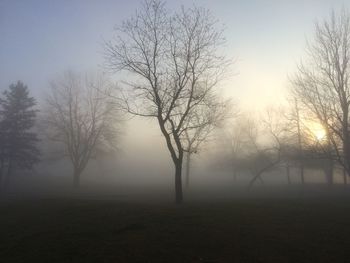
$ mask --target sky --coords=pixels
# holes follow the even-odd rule
[[[59,74],[66,70],[84,71],[103,70],[103,42],[113,37],[113,27],[132,15],[140,5],[139,0],[10,0],[0,0],[0,90],[6,89],[11,83],[21,80],[27,85],[34,96],[40,101],[47,90],[49,81],[56,78]],[[172,1],[168,0],[169,9],[176,9],[182,5],[189,6],[193,4],[210,9],[215,17],[224,25],[227,42],[225,49],[227,56],[235,60],[231,76],[223,82],[224,94],[233,98],[244,108],[259,110],[269,104],[282,102],[288,87],[288,75],[292,74],[303,55],[307,37],[311,39],[316,19],[326,19],[332,8],[338,10],[343,7],[350,8],[350,1],[334,0],[295,0],[291,1],[277,0],[214,0],[184,0]],[[154,122],[147,121],[142,123],[144,134],[138,137],[135,130],[142,124],[138,122],[130,123],[128,130],[130,152],[140,152],[139,148],[148,131],[148,144],[143,144],[145,155],[149,148],[160,137]]]
[[[21,79],[27,84],[36,96],[41,96],[41,91],[47,90],[48,82],[63,71],[69,69],[80,71],[93,70],[103,70],[103,41],[111,39],[113,32],[113,27],[132,15],[140,5],[140,0],[130,0],[126,1],[116,0],[55,0],[43,1],[31,0],[0,0],[0,89],[6,89],[10,83]],[[235,60],[232,77],[225,81],[225,87],[228,95],[233,97],[245,105],[250,105],[253,96],[259,97],[261,102],[256,101],[257,106],[263,105],[270,101],[269,97],[281,96],[288,85],[288,74],[292,74],[296,64],[303,55],[306,37],[311,37],[315,19],[322,19],[327,16],[332,8],[339,9],[343,6],[349,6],[348,1],[324,0],[312,0],[293,1],[273,0],[259,1],[205,0],[183,1],[168,1],[169,9],[175,9],[182,5],[189,5],[195,4],[210,9],[215,17],[226,27],[225,35],[227,39],[226,54]]]
[[[140,5],[140,0],[98,0],[0,0],[0,89],[6,89],[9,84],[18,80],[22,80],[28,85],[35,96],[41,96],[48,86],[48,82],[63,71],[68,69],[80,71],[93,70],[103,70],[103,41],[111,39],[113,32],[113,27],[132,15]],[[175,9],[183,5],[189,6],[194,4],[208,8],[226,28],[225,35],[227,39],[226,54],[235,60],[232,72],[232,77],[226,80],[224,85],[228,95],[234,97],[246,106],[251,106],[252,97],[261,94],[260,101],[255,101],[256,106],[263,105],[281,95],[288,86],[288,74],[292,74],[296,64],[302,56],[306,38],[312,36],[313,25],[317,18],[322,19],[327,16],[332,8],[339,9],[343,6],[349,6],[348,1],[327,0],[306,0],[298,1],[268,0],[263,1],[205,0],[168,1],[169,9]]]

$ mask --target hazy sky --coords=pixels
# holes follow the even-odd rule
[[[64,70],[68,69],[79,70],[94,70],[102,64],[103,39],[110,39],[113,33],[113,26],[133,14],[135,9],[139,6],[140,0],[130,0],[126,1],[116,0],[50,0],[37,1],[33,0],[0,0],[0,83],[1,89],[7,88],[10,83],[20,79],[27,83],[36,96],[40,95],[39,91],[46,90],[48,81]],[[347,1],[327,0],[299,1],[267,0],[263,1],[205,0],[195,0],[195,4],[209,8],[226,28],[227,46],[227,52],[229,56],[236,58],[235,71],[237,75],[226,82],[225,87],[230,95],[240,98],[243,105],[250,104],[249,97],[259,94],[262,101],[268,100],[275,93],[280,94],[287,86],[287,74],[293,72],[295,64],[302,55],[306,36],[311,34],[315,19],[327,16],[331,8],[339,9],[342,5],[349,6]],[[170,8],[176,8],[182,4],[191,5],[192,1],[168,1]]]
[[[0,0],[0,89],[6,89],[10,83],[21,80],[27,84],[35,96],[39,98],[47,88],[49,80],[54,78],[63,71],[69,69],[81,71],[99,69],[103,62],[103,39],[109,40],[113,34],[113,26],[130,16],[140,4],[140,0],[55,0],[17,0]],[[296,64],[303,54],[306,38],[312,35],[315,19],[327,17],[332,7],[338,11],[343,5],[349,9],[350,1],[334,0],[301,0],[297,1],[269,0],[240,0],[195,0],[194,4],[209,8],[226,28],[227,54],[237,60],[233,71],[237,74],[225,82],[226,94],[238,99],[245,107],[259,107],[270,102],[280,101],[288,85],[287,75],[293,73]],[[192,5],[193,1],[168,1],[169,8],[178,8],[181,4]],[[132,143],[136,148],[145,137],[136,137],[131,134]],[[151,123],[145,123],[150,127],[156,127]],[[149,146],[145,145],[145,153]]]

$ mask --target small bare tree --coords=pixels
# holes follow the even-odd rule
[[[203,148],[204,143],[209,141],[215,129],[223,125],[224,121],[231,116],[229,111],[230,107],[230,101],[222,101],[217,97],[213,96],[207,99],[206,107],[197,108],[197,110],[191,113],[186,124],[185,135],[183,140],[184,150],[186,154],[185,180],[185,184],[188,189],[190,182],[190,178],[191,158],[193,154],[199,153]],[[208,103],[210,105],[208,108]]]
[[[117,128],[118,122],[116,117],[117,113],[114,105],[109,97],[105,95],[111,87],[108,81],[103,75],[95,76],[84,76],[71,72],[66,72],[63,77],[55,81],[51,82],[51,91],[47,98],[47,112],[46,119],[49,125],[50,135],[51,139],[59,142],[64,145],[64,153],[69,159],[73,166],[73,186],[78,187],[80,183],[80,176],[90,160],[95,157],[98,152],[107,147],[113,147],[116,142]]]
[[[307,45],[307,56],[305,60],[299,64],[297,71],[292,78],[292,82],[293,86],[292,91],[294,95],[300,103],[305,115],[311,116],[324,127],[326,134],[327,145],[333,147],[330,152],[349,174],[350,164],[350,144],[349,121],[350,93],[349,85],[350,77],[350,15],[345,9],[337,16],[333,10],[329,19],[318,23],[316,22],[314,40]]]
[[[180,12],[171,13],[167,10],[163,1],[153,0],[145,0],[141,10],[137,12],[135,16],[125,21],[117,30],[118,35],[116,39],[106,43],[106,58],[109,68],[118,71],[127,71],[135,77],[133,82],[129,81],[129,88],[122,99],[125,110],[132,114],[147,117],[155,118],[164,137],[175,167],[175,194],[177,203],[181,203],[183,199],[182,188],[182,166],[185,149],[184,140],[185,134],[196,128],[191,126],[191,121],[194,115],[200,116],[203,108],[212,109],[212,104],[208,103],[208,99],[214,94],[214,90],[228,65],[228,61],[219,52],[224,41],[221,30],[217,30],[217,22],[207,10],[195,7],[188,9],[182,8]]]
[[[285,121],[280,111],[270,108],[265,113],[262,119],[262,126],[260,129],[256,123],[252,122],[252,125],[248,126],[248,142],[251,146],[251,151],[249,156],[252,160],[251,172],[253,176],[248,186],[248,190],[253,186],[254,182],[258,179],[262,180],[261,176],[265,173],[275,168],[281,162],[282,158],[283,141],[286,141],[287,131]]]
[[[237,181],[237,177],[241,167],[242,161],[245,155],[244,144],[246,134],[245,131],[245,127],[247,120],[245,116],[240,116],[231,123],[228,123],[228,127],[224,127],[221,132],[219,140],[220,138],[221,147],[227,150],[229,158],[228,162],[229,167],[231,167],[234,181]]]
[[[287,135],[286,123],[280,111],[271,108],[267,110],[258,123],[252,116],[243,115],[236,119],[232,131],[226,133],[226,145],[230,148],[232,167],[235,178],[239,172],[250,174],[251,178],[248,185],[249,190],[254,184],[258,180],[263,183],[262,175],[275,169],[282,162],[282,154]]]

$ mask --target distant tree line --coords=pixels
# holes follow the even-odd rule
[[[350,14],[344,9],[338,14],[332,12],[330,18],[316,23],[314,37],[308,42],[306,55],[297,66],[295,73],[290,78],[290,89],[287,97],[288,105],[281,108],[270,108],[253,117],[247,113],[242,112],[228,100],[223,99],[220,93],[220,85],[230,71],[231,60],[223,53],[225,41],[222,28],[208,10],[199,7],[183,8],[179,11],[172,11],[167,8],[166,3],[160,0],[145,0],[140,10],[115,29],[116,37],[104,44],[106,67],[114,73],[126,72],[129,79],[122,81],[118,88],[103,74],[81,74],[69,71],[52,81],[42,114],[44,126],[49,139],[63,146],[61,156],[67,158],[72,165],[73,187],[79,187],[82,174],[91,160],[102,154],[111,154],[117,150],[121,113],[155,119],[164,139],[174,167],[175,202],[183,203],[183,170],[185,174],[187,190],[190,184],[191,156],[202,151],[206,143],[216,144],[225,152],[217,163],[223,164],[230,169],[233,177],[249,176],[247,188],[252,189],[258,182],[264,183],[265,174],[276,171],[286,178],[287,184],[292,184],[291,170],[296,170],[302,186],[306,183],[305,170],[311,168],[323,171],[328,185],[334,184],[334,170],[339,169],[343,170],[344,185],[350,172]],[[2,185],[6,185],[16,169],[31,169],[40,160],[39,141],[35,128],[37,114],[36,101],[30,96],[27,86],[19,81],[4,91],[0,99],[0,177]]]
[[[95,158],[102,153],[113,153],[116,149],[119,124],[118,112],[111,98],[105,95],[111,87],[109,80],[101,74],[90,74],[82,75],[72,72],[65,72],[63,76],[50,84],[51,89],[46,98],[44,111],[41,115],[40,123],[38,126],[36,100],[30,96],[28,87],[20,81],[10,85],[8,90],[4,91],[0,101],[0,130],[1,134],[0,141],[0,180],[2,188],[7,186],[14,172],[18,170],[32,169],[40,160],[38,129],[40,125],[45,130],[40,133],[45,136],[45,143],[54,142],[63,145],[63,151],[59,152],[59,157],[67,157],[70,161],[73,169],[73,187],[79,187],[81,175],[91,159]]]
[[[257,181],[263,181],[262,175],[277,169],[281,170],[284,165],[288,184],[291,184],[290,175],[290,168],[298,168],[301,184],[305,184],[305,168],[323,171],[327,184],[331,186],[334,182],[334,171],[342,170],[344,184],[347,184],[347,177],[350,171],[350,133],[349,128],[350,88],[350,16],[348,11],[344,9],[338,14],[332,11],[329,19],[316,23],[314,37],[308,41],[305,58],[299,64],[295,73],[290,78],[290,91],[287,97],[289,105],[284,107],[284,114],[278,117],[278,124],[271,117],[271,112],[262,116],[258,121],[245,117],[242,125],[242,118],[237,120],[233,124],[233,130],[225,130],[226,146],[230,144],[230,153],[227,163],[231,163],[234,176],[238,173],[251,174],[250,188]],[[273,114],[282,113],[281,109],[275,109]]]

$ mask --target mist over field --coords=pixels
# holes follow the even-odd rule
[[[350,177],[350,4],[345,0],[297,1],[160,0],[46,1],[40,0],[20,1],[0,0],[0,262],[347,262],[350,256]]]

